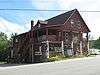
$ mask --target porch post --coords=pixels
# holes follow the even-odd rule
[[[71,48],[72,48],[72,50],[74,52],[74,50],[73,50],[73,39],[71,43]],[[74,53],[73,53],[74,54]]]
[[[33,50],[33,44],[31,45],[32,49],[31,47],[32,52],[31,50],[32,54],[32,64],[34,61],[34,57],[33,53],[34,55]]]
[[[39,46],[39,52],[41,52],[41,46]]]
[[[80,41],[80,54],[83,55],[82,48],[82,41]]]
[[[11,51],[11,58],[13,58],[13,48]]]
[[[71,34],[71,46],[73,54],[74,55],[77,53],[74,51],[74,47],[73,36],[74,38],[72,31]]]
[[[88,55],[90,53],[89,48],[89,41],[88,32],[86,36],[87,38],[87,47]]]
[[[81,31],[80,36],[80,54],[83,55],[83,52],[82,49],[83,51],[82,46],[83,35]]]
[[[46,53],[48,59],[49,57],[49,46],[48,35],[48,29],[46,29],[46,39],[47,41],[46,42],[47,48]]]
[[[61,43],[62,55],[64,55],[64,42],[62,41]]]
[[[62,55],[64,55],[64,47],[63,36],[63,31],[62,33],[62,38],[61,45]]]
[[[46,50],[47,54],[47,58],[49,58],[49,41],[46,41],[47,45],[47,52]]]

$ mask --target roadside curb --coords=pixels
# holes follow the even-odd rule
[[[51,62],[38,63],[34,64],[28,64],[22,65],[24,64],[20,65],[20,64],[17,66],[10,66],[4,67],[0,67],[0,70],[9,69],[14,68],[18,68],[29,67],[34,66],[47,65],[52,64],[65,62],[68,63],[74,61],[83,60],[92,59],[98,56],[93,56],[95,57],[89,57],[77,58],[69,59],[57,61]],[[17,65],[16,63],[15,65]],[[11,65],[11,64],[10,63],[10,65]]]

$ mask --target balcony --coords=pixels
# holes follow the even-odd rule
[[[48,40],[49,41],[57,41],[57,36],[55,35],[51,35],[45,36],[47,35],[43,35],[39,37],[38,40],[40,42]]]

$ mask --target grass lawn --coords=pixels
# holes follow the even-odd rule
[[[62,60],[73,59],[78,58],[91,57],[91,55],[87,56],[73,56],[71,57],[59,56],[50,57],[48,60],[50,62]]]
[[[0,61],[0,64],[4,64],[8,62],[5,61]]]

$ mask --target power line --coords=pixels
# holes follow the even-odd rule
[[[20,1],[22,0],[18,1],[10,0],[11,1],[1,0],[0,1],[0,3],[6,3],[10,2],[8,3],[17,2],[34,2],[38,3],[36,2],[41,3],[47,3],[56,2],[52,0],[49,1],[47,0],[40,0],[28,1],[29,0],[23,1],[24,0]]]
[[[17,8],[19,9],[0,9],[1,10],[20,10],[25,11],[23,10],[28,11],[68,11],[66,10],[44,10],[32,9],[23,9]]]
[[[14,9],[3,9],[5,8],[1,9],[0,10],[4,10],[9,11],[7,10],[13,11],[17,11],[15,10],[22,11],[69,11],[67,10],[59,10],[61,9],[55,10],[46,10],[34,9],[22,9],[18,8]],[[100,12],[100,10],[81,10],[78,12]]]

